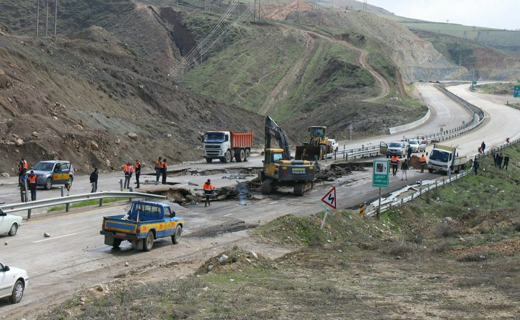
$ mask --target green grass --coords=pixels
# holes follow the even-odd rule
[[[87,200],[71,204],[69,208],[79,208],[88,206],[99,205],[99,199],[95,199],[91,200]],[[128,198],[106,198],[102,200],[104,204],[120,201],[128,200]],[[66,205],[61,205],[59,206],[55,206],[50,208],[47,212],[62,211],[66,209]]]

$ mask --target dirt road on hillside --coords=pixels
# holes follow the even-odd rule
[[[390,87],[388,83],[384,77],[376,71],[368,64],[367,59],[368,55],[368,51],[359,48],[345,41],[336,39],[322,34],[310,31],[307,31],[307,34],[322,38],[335,43],[339,44],[348,48],[356,51],[360,54],[359,57],[359,63],[372,74],[378,84],[382,89],[378,96],[371,98],[363,100],[369,102],[373,102],[382,98],[390,94]]]
[[[275,103],[285,98],[288,92],[288,87],[294,84],[296,78],[300,72],[303,67],[305,62],[307,61],[314,49],[315,42],[312,36],[307,33],[303,31],[299,32],[306,37],[306,45],[305,50],[293,67],[289,71],[280,81],[276,86],[271,92],[263,104],[259,112],[262,115],[266,115],[272,110],[275,105]]]

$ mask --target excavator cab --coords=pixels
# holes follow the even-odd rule
[[[300,160],[306,160],[315,161],[324,159],[325,154],[333,152],[331,146],[329,144],[329,139],[327,135],[327,126],[312,126],[308,128],[309,136],[309,142],[304,142],[302,146],[297,146],[296,148],[295,159]]]
[[[277,175],[280,162],[283,158],[283,154],[284,150],[282,149],[267,148],[264,152],[265,159],[264,160],[264,174],[270,177],[274,177]]]

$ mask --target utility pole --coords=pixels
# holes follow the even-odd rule
[[[45,31],[45,35],[47,38],[48,34],[48,21],[49,9],[48,0],[44,0],[46,1],[46,16]]]
[[[254,17],[253,21],[256,21],[256,0],[254,0],[254,10],[253,11]]]
[[[54,30],[54,36],[56,36],[57,32],[57,22],[58,6],[58,0],[55,0],[55,8],[54,23],[55,21]]]
[[[39,35],[39,20],[40,4],[40,0],[37,0],[37,11],[36,28],[36,36],[38,39]]]

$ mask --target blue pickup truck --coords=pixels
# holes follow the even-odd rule
[[[179,243],[182,232],[185,222],[183,218],[175,217],[175,212],[166,204],[144,201],[137,201],[132,203],[131,208],[127,214],[104,217],[101,234],[105,236],[105,244],[118,248],[123,240],[131,242],[133,248],[137,250],[150,251],[153,247],[154,240],[160,238],[167,237],[171,237],[173,244]]]

